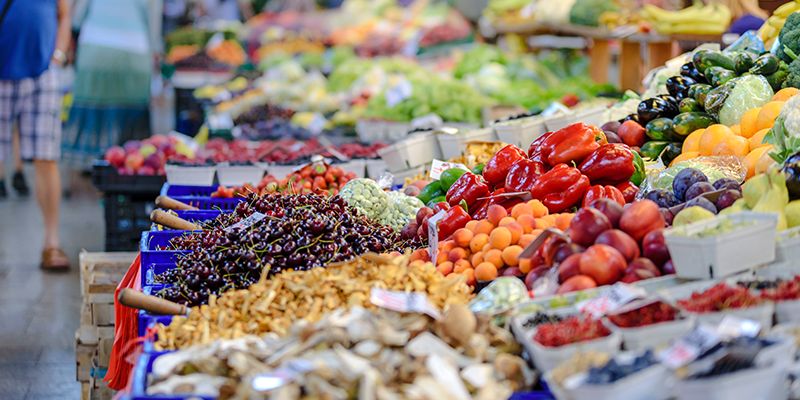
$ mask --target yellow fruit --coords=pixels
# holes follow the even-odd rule
[[[761,109],[757,117],[756,124],[756,129],[759,130],[772,127],[776,118],[779,114],[782,107],[785,102],[783,101],[772,101],[765,104]]]
[[[701,137],[706,130],[702,128],[694,131],[686,137],[682,146],[682,153],[693,152],[699,152],[699,143]]]
[[[734,135],[741,136],[741,134],[740,125],[738,124],[734,125],[733,124],[730,128]]]
[[[756,125],[757,116],[761,110],[761,107],[756,107],[745,112],[742,116],[740,123],[740,135],[744,137],[749,138],[753,136],[757,132]]]
[[[670,166],[674,165],[680,162],[689,160],[697,157],[700,156],[700,153],[696,151],[692,151],[688,152],[684,152],[674,159],[671,161]]]
[[[715,124],[708,127],[700,138],[699,145],[699,151],[701,155],[712,155],[714,150],[717,146],[717,145],[726,140],[729,136],[733,136],[733,132],[727,126],[719,124]]]
[[[759,160],[762,155],[772,149],[772,145],[766,145],[761,147],[760,147],[753,150],[744,157],[743,163],[747,169],[747,173],[746,178],[748,179],[752,177],[756,174],[755,171],[756,164]]]
[[[749,140],[750,151],[762,146],[768,145],[768,143],[763,143],[764,138],[771,129],[762,129],[755,133]]]
[[[775,93],[771,100],[774,101],[785,101],[797,94],[800,93],[800,89],[792,87],[789,87],[782,89]]]
[[[747,138],[733,135],[728,137],[717,145],[712,152],[713,155],[732,155],[742,157],[747,156],[749,149],[749,144]]]

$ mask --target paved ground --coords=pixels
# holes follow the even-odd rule
[[[74,336],[79,321],[80,297],[79,274],[77,259],[79,250],[101,251],[103,247],[103,217],[100,199],[87,179],[73,181],[73,197],[65,200],[62,207],[61,232],[65,250],[72,259],[73,267],[69,273],[44,273],[38,267],[41,243],[41,216],[33,196],[23,199],[13,196],[0,202],[0,399],[80,399],[80,386],[76,379],[75,369]],[[29,170],[29,184],[33,175]]]

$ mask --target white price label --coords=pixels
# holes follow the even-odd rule
[[[446,210],[442,210],[437,213],[429,218],[427,222],[428,224],[428,242],[429,240],[428,248],[431,259],[435,264],[438,254],[438,223],[443,219],[446,214]]]
[[[431,164],[430,173],[430,177],[435,180],[439,179],[441,175],[445,170],[453,168],[459,168],[464,170],[469,171],[468,167],[462,164],[458,163],[447,162],[436,159],[434,159]]]
[[[386,102],[388,107],[393,107],[411,96],[413,92],[413,88],[410,82],[406,78],[401,78],[398,82],[394,84],[387,89],[385,94]]]
[[[697,359],[701,354],[719,343],[721,339],[714,328],[701,324],[692,331],[675,342],[668,348],[658,353],[657,357],[663,364],[672,369],[676,369],[686,365]]]
[[[212,49],[217,47],[223,43],[225,39],[223,33],[221,32],[217,32],[209,39],[206,45],[206,49]]]
[[[243,230],[247,229],[256,223],[263,220],[267,215],[259,212],[254,212],[253,214],[231,226],[225,228],[225,231],[228,232],[238,228],[238,229]]]
[[[311,133],[316,134],[320,134],[324,129],[328,121],[324,116],[319,113],[314,113],[314,114],[307,128]]]
[[[636,287],[620,282],[618,282],[603,291],[601,295],[595,298],[584,301],[577,304],[578,309],[583,313],[587,313],[595,317],[599,317],[612,312],[637,299],[644,297],[647,293],[644,289]]]
[[[391,310],[401,312],[409,312],[424,313],[435,319],[441,319],[441,314],[437,308],[428,301],[426,294],[418,292],[407,292],[391,291],[379,288],[372,288],[370,296],[370,301],[377,306]]]

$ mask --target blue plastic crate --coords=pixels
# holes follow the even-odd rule
[[[214,219],[220,215],[223,212],[219,210],[177,210],[175,212],[177,216],[181,218],[192,222],[199,223],[206,222]],[[155,231],[157,230],[155,222],[153,223],[150,230]]]
[[[187,250],[157,250],[157,248],[169,246],[169,242],[171,239],[187,233],[189,231],[144,231],[141,236],[140,246],[141,264],[143,271],[151,265],[156,264],[175,263],[179,256],[192,252]],[[146,284],[145,275],[143,272],[140,277],[142,285]]]
[[[182,196],[208,197],[217,190],[217,186],[200,186],[178,185],[171,185],[168,183],[164,183],[159,194],[171,197]]]
[[[139,310],[137,315],[138,321],[138,327],[137,334],[139,337],[144,336],[148,327],[157,323],[161,323],[166,325],[170,323],[172,319],[172,315],[158,315],[149,313],[143,310]],[[142,292],[148,295],[152,295],[166,286],[162,285],[153,285],[142,288]]]
[[[215,198],[204,196],[176,196],[172,198],[195,207],[201,210],[208,210],[233,211],[240,202],[245,200],[245,197],[223,198]]]
[[[142,279],[142,287],[161,285],[165,285],[162,283],[155,283],[155,277],[165,272],[176,268],[175,263],[153,263],[155,264],[142,265],[141,273]]]

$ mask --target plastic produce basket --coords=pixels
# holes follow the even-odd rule
[[[535,139],[547,132],[547,128],[544,122],[544,118],[540,116],[533,116],[507,121],[502,121],[494,124],[493,128],[499,140],[503,142],[516,145],[526,150]]]
[[[723,277],[771,262],[775,259],[775,246],[776,238],[775,231],[777,220],[775,214],[743,212],[698,222],[677,228],[672,228],[665,231],[664,236],[674,264],[677,276],[685,278],[705,279]],[[709,237],[692,237],[692,235],[717,226],[726,220],[732,221],[734,224],[743,222],[751,224]]]
[[[465,131],[459,131],[455,133],[451,133],[437,132],[436,137],[441,149],[442,157],[446,160],[460,156],[464,151],[466,147],[466,143],[470,141],[497,141],[497,136],[491,128],[478,129]]]
[[[157,323],[161,323],[167,325],[172,321],[172,315],[161,315],[151,314],[143,310],[139,310],[137,314],[138,325],[137,334],[140,337],[144,336],[148,327],[152,324]],[[153,286],[142,287],[142,293],[149,295],[153,295],[166,286],[162,285],[155,285]]]
[[[154,362],[157,358],[171,352],[156,352],[154,353],[143,353],[137,360],[134,366],[131,387],[131,396],[125,398],[131,400],[212,400],[212,397],[193,395],[188,394],[184,395],[147,395],[146,392],[148,385],[148,376],[152,371]]]
[[[367,159],[366,162],[366,167],[367,177],[376,180],[388,170],[387,165],[385,161],[381,159]]]
[[[168,183],[182,185],[209,186],[213,184],[216,170],[216,166],[189,166],[167,165],[165,169]]]
[[[188,254],[192,251],[186,250],[156,250],[160,247],[168,247],[171,239],[187,233],[189,231],[146,231],[141,234],[140,250],[141,260],[140,258],[142,269],[152,264],[161,263],[175,263],[180,255]],[[144,284],[144,274],[142,277]]]
[[[150,264],[141,266],[142,286],[143,288],[148,287],[162,285],[167,286],[171,286],[155,282],[155,277],[165,272],[176,268],[175,263],[152,263]]]
[[[92,182],[99,191],[108,193],[110,192],[134,194],[152,194],[156,193],[166,180],[164,176],[148,175],[120,175],[114,167],[104,160],[95,160],[92,166]]]
[[[253,165],[233,165],[221,166],[217,165],[217,175],[220,185],[229,187],[234,186],[241,186],[248,183],[255,185],[259,183],[265,174],[265,170],[262,167]]]
[[[788,398],[786,391],[785,381],[787,376],[787,371],[777,366],[772,367],[752,368],[709,378],[677,381],[674,387],[674,397],[679,400],[707,400],[784,399]]]
[[[573,400],[659,400],[670,398],[668,386],[671,373],[662,365],[656,364],[607,385],[598,385],[588,384],[579,386],[573,389],[564,389]]]
[[[690,315],[685,318],[648,325],[634,328],[625,328],[619,327],[609,320],[604,318],[604,322],[609,329],[619,332],[622,336],[623,345],[626,350],[635,351],[643,351],[649,348],[651,349],[666,345],[671,341],[682,336],[692,330],[695,324],[695,320],[694,316]]]
[[[149,230],[151,225],[150,214],[155,207],[153,201],[153,195],[113,193],[108,192],[103,197],[103,202],[105,226],[105,251],[131,251],[136,250],[141,238],[141,232]]]
[[[160,191],[160,194],[171,197],[184,196],[198,196],[207,197],[217,190],[217,186],[202,186],[180,185],[173,185],[165,182]]]
[[[776,247],[775,262],[785,262],[788,266],[797,268],[800,267],[800,227],[796,227],[780,232],[776,240]]]
[[[378,153],[386,163],[389,170],[393,172],[398,171],[402,171],[429,164],[434,159],[442,159],[442,154],[435,134],[429,131],[414,134],[402,141],[378,150]]]

